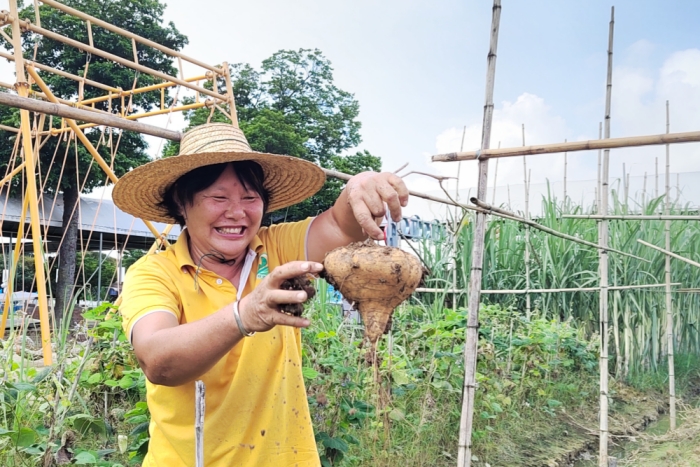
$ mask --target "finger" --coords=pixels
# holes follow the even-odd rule
[[[377,190],[379,194],[388,208],[392,219],[396,222],[401,221],[401,204],[399,195],[393,186],[387,182],[386,183],[382,183],[377,186]]]
[[[269,288],[278,289],[284,281],[307,273],[319,273],[323,268],[323,264],[311,261],[293,261],[274,268],[273,271],[267,276]]]
[[[406,207],[408,203],[409,197],[409,191],[403,179],[392,173],[387,173],[387,182],[394,188],[397,193],[402,207]]]
[[[373,217],[376,218],[383,218],[386,214],[386,207],[381,195],[378,190],[380,186],[376,186],[373,191],[365,193],[363,197],[364,201]]]
[[[281,305],[286,304],[304,303],[309,299],[308,294],[302,290],[291,290],[273,289],[268,292],[268,296],[266,301],[271,308],[275,308]]]
[[[383,233],[379,227],[376,224],[373,216],[366,204],[361,200],[349,200],[356,220],[362,229],[370,236],[375,239],[383,239]]]
[[[278,325],[289,326],[300,328],[307,328],[310,324],[310,320],[306,318],[292,316],[279,312],[275,312],[270,318],[274,325]]]

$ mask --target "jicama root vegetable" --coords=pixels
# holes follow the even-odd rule
[[[365,335],[374,348],[379,337],[384,333],[394,309],[414,292],[422,281],[425,271],[418,257],[397,248],[359,242],[345,247],[341,247],[331,251],[325,256],[323,277],[348,300],[354,303],[361,315],[365,328]]]
[[[281,290],[304,290],[307,294],[307,300],[309,300],[315,296],[316,291],[312,283],[313,276],[307,274],[299,276],[284,281],[281,286]],[[298,317],[302,315],[304,308],[303,303],[293,303],[291,304],[283,304],[279,306],[282,313]]]

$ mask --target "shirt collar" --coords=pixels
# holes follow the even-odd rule
[[[171,248],[172,251],[175,256],[176,262],[178,266],[181,270],[186,271],[186,267],[189,266],[196,269],[197,266],[191,257],[189,250],[189,236],[186,228],[184,228],[180,234],[177,241]],[[263,244],[259,236],[256,234],[249,246],[247,255],[253,254],[256,255],[260,253],[263,248]]]

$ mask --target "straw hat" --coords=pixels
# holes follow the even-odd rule
[[[230,124],[213,123],[196,127],[185,133],[181,141],[179,155],[160,159],[136,168],[123,176],[116,184],[113,191],[113,200],[120,209],[136,217],[146,220],[169,223],[176,223],[175,219],[168,216],[166,210],[159,206],[167,189],[181,176],[199,167],[227,162],[249,160],[257,162],[264,172],[264,186],[270,193],[268,211],[274,211],[300,202],[316,193],[325,182],[325,174],[321,168],[312,163],[296,157],[270,154],[252,151],[242,131]]]

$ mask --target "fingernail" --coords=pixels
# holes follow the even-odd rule
[[[319,263],[315,263],[314,265],[314,269],[319,271],[323,269],[323,264]]]
[[[304,263],[303,265],[302,263],[301,269],[305,271],[309,270],[310,266],[309,263]]]
[[[306,294],[305,292],[301,292],[297,294],[297,298],[300,300],[304,300],[306,298]]]

